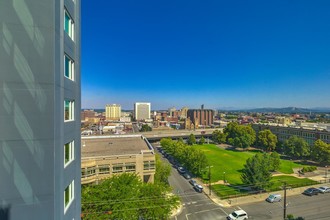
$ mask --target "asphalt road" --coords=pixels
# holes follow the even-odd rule
[[[325,194],[320,194],[312,197],[303,195],[299,195],[287,197],[287,214],[292,214],[296,217],[303,217],[307,220],[330,220],[330,193]],[[283,198],[282,202],[274,203],[269,203],[264,201],[260,202],[245,204],[235,208],[241,208],[246,211],[249,215],[249,219],[257,220],[274,219],[283,219]]]
[[[191,184],[183,176],[179,174],[177,170],[172,166],[171,174],[169,178],[169,183],[173,189],[173,193],[179,195],[182,203],[182,207],[181,212],[172,218],[174,220],[222,220],[226,219],[227,214],[222,207],[216,204],[212,201],[203,193],[196,192]],[[169,163],[166,159],[162,157],[165,162]]]

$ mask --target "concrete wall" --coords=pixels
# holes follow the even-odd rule
[[[80,5],[80,1],[62,0],[47,0],[39,1],[16,0],[12,1],[0,1],[0,179],[0,207],[10,207],[9,214],[0,218],[13,220],[20,219],[80,219],[80,213]],[[63,32],[64,1],[67,5],[67,9],[71,11],[76,24],[76,38],[75,43],[69,42]],[[65,49],[75,59],[76,75],[76,82],[71,82],[63,77],[63,55]],[[64,101],[66,97],[75,99],[75,121],[64,124]],[[75,199],[66,213],[64,215],[64,189],[74,178],[75,184]],[[64,170],[64,144],[69,140],[75,140],[75,160]]]

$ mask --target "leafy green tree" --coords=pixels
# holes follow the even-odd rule
[[[179,141],[174,141],[170,139],[166,138],[163,138],[160,143],[161,143],[162,148],[168,153],[169,153],[174,157],[182,164],[191,172],[196,175],[200,175],[200,171],[205,168],[208,164],[208,162],[204,152],[196,148]]]
[[[248,185],[252,185],[252,188],[258,189],[262,189],[270,184],[271,176],[271,174],[268,162],[270,161],[266,155],[267,154],[257,154],[252,157],[247,159],[246,163],[244,166],[243,171],[242,169],[241,179],[243,183]]]
[[[205,143],[205,139],[204,136],[202,136],[199,141],[199,144],[203,145]]]
[[[227,142],[232,145],[236,147],[243,148],[247,148],[251,146],[255,141],[256,140],[256,136],[255,132],[251,126],[249,125],[239,125],[235,122],[230,122],[224,130],[227,136]]]
[[[280,167],[281,160],[280,159],[280,155],[276,152],[272,152],[269,156],[269,167],[270,171],[275,171],[279,169]]]
[[[257,142],[260,147],[261,147],[266,151],[271,151],[275,150],[277,143],[277,136],[272,133],[269,129],[265,129],[267,130],[263,130],[258,133],[258,138]]]
[[[299,158],[305,158],[309,156],[310,154],[310,148],[307,142],[303,139],[296,136],[292,136],[284,142],[284,146],[285,152],[287,155]]]
[[[312,149],[311,155],[313,160],[317,161],[321,163],[327,164],[330,163],[330,145],[326,143],[319,139],[314,142],[314,145]]]
[[[169,187],[163,184],[157,184],[143,183],[137,175],[133,173],[123,173],[104,180],[97,185],[82,186],[82,219],[137,219],[141,218],[148,219],[168,219],[172,209],[177,207],[179,203],[179,200],[177,196],[169,194],[171,190]]]
[[[152,131],[152,129],[149,125],[145,124],[143,124],[140,130],[140,132],[145,132]]]
[[[156,156],[156,170],[154,178],[155,183],[161,183],[168,184],[168,178],[171,172],[171,166],[169,164],[165,163],[164,164],[157,153]]]
[[[190,135],[187,141],[188,145],[191,145],[196,144],[196,139],[194,135],[195,134],[190,134]]]
[[[213,130],[212,136],[212,140],[216,143],[220,144],[221,143],[225,143],[226,141],[227,133],[223,133],[223,132],[219,130],[215,130],[214,132]]]

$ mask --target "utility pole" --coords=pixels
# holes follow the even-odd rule
[[[286,191],[287,187],[286,189],[287,185],[286,184],[288,183],[284,182],[284,188],[283,186],[284,190],[284,198],[283,213],[283,219],[286,220],[287,219],[286,216],[286,209],[287,205],[286,200]]]

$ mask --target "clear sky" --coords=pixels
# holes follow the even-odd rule
[[[104,108],[105,104],[121,104],[123,109],[133,109],[133,102],[151,102],[152,109],[166,109],[173,106],[179,108],[185,106],[196,108],[203,104],[208,108],[235,107],[239,108],[268,107],[330,107],[330,0],[248,0],[198,0],[82,0],[82,62],[81,66],[82,82],[82,108]]]

